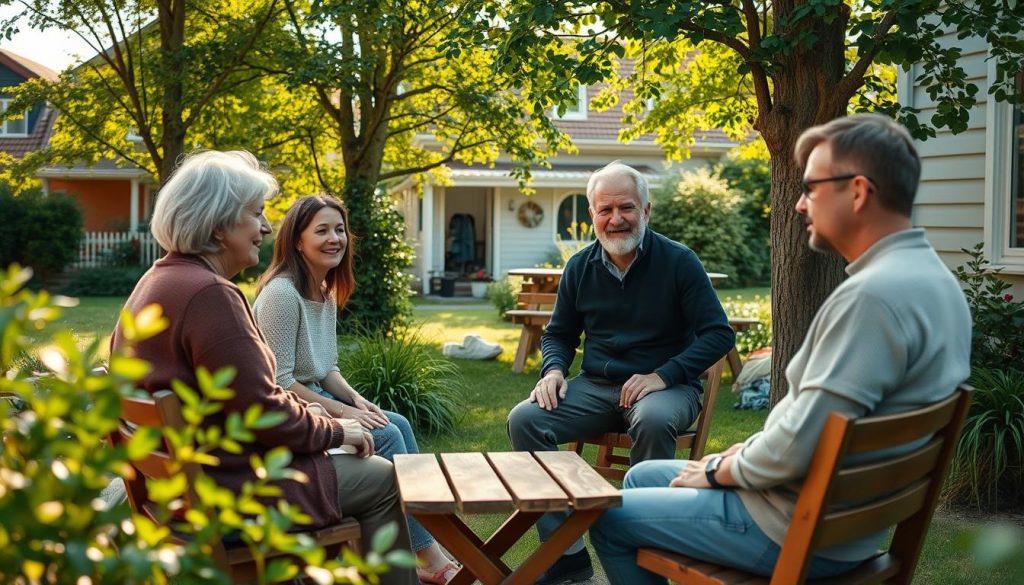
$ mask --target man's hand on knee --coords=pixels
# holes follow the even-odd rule
[[[628,379],[623,385],[620,395],[620,401],[619,406],[623,408],[630,408],[636,402],[652,392],[659,391],[666,388],[666,384],[657,373],[644,374],[635,374]]]
[[[551,369],[538,382],[530,395],[530,402],[538,402],[538,406],[546,410],[553,410],[557,407],[559,399],[564,399],[566,395],[567,385],[564,376],[560,370],[556,369]]]

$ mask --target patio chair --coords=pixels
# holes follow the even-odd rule
[[[163,427],[182,428],[185,424],[182,415],[180,402],[177,396],[169,390],[162,390],[146,398],[122,397],[122,415],[118,428],[109,435],[108,440],[112,447],[126,443],[139,427]],[[162,521],[155,515],[155,506],[149,495],[146,483],[147,478],[170,478],[170,465],[174,457],[173,448],[165,442],[162,449],[154,450],[138,461],[131,462],[132,473],[125,475],[124,480],[129,502],[134,512],[148,518],[158,524]],[[225,546],[224,542],[218,541],[212,545],[212,556],[218,567],[236,583],[253,582],[257,575],[257,567],[249,549],[243,544]],[[344,518],[338,524],[320,529],[304,532],[320,546],[327,547],[329,552],[340,549],[340,545],[347,542],[357,549],[361,534],[359,522],[351,518]],[[196,464],[184,464],[183,471],[188,485],[183,498],[184,507],[178,513],[183,515],[197,498],[193,486],[201,468]],[[271,552],[267,559],[284,554]],[[183,543],[187,536],[173,536]]]
[[[688,458],[694,460],[700,459],[703,455],[710,428],[714,405],[720,386],[724,357],[702,374],[704,386],[702,409],[693,426],[677,437],[676,449],[689,449]],[[598,445],[596,461],[592,466],[598,473],[607,479],[623,479],[630,466],[629,456],[616,453],[616,449],[624,449],[628,451],[632,445],[632,438],[626,433],[606,433],[600,436],[585,438],[579,441],[570,443],[568,448],[582,455],[584,444]]]
[[[883,582],[904,585],[911,582],[948,466],[955,451],[972,392],[969,386],[961,385],[950,397],[919,409],[901,414],[853,419],[835,412],[831,415],[823,431],[803,485],[774,571],[770,579],[655,549],[639,549],[637,556],[637,565],[684,585],[722,585],[743,584],[797,585],[805,583],[807,568],[814,551],[884,530],[895,525],[896,529],[888,548],[846,574],[809,582],[816,584],[847,585]],[[850,455],[880,450],[921,441],[926,441],[911,451],[866,463],[840,465]]]

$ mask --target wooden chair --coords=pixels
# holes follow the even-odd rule
[[[814,551],[884,530],[895,525],[896,531],[888,548],[847,574],[811,582],[844,585],[875,583],[910,584],[948,466],[955,451],[972,392],[969,386],[963,385],[949,398],[910,412],[893,415],[852,419],[834,412],[824,428],[805,480],[773,574],[769,579],[654,549],[640,549],[636,558],[639,566],[682,584],[719,585],[744,584],[797,585],[805,582],[808,565]],[[927,442],[911,451],[866,463],[842,466],[841,462],[851,455],[884,449],[922,440]]]
[[[689,449],[689,459],[700,459],[703,455],[710,428],[714,405],[720,385],[724,359],[717,362],[700,377],[704,380],[704,394],[701,412],[691,429],[686,431],[677,437],[676,449]],[[630,464],[629,456],[616,453],[615,449],[624,449],[628,451],[632,445],[631,437],[626,433],[606,433],[598,437],[591,437],[575,442],[569,443],[569,448],[582,455],[584,444],[593,444],[598,446],[597,456],[593,468],[606,479],[623,479]]]
[[[120,425],[107,439],[112,446],[126,443],[138,427],[163,427],[182,428],[185,424],[181,411],[181,403],[175,394],[167,390],[157,392],[150,398],[122,398],[122,413]],[[147,517],[155,523],[161,522],[154,513],[156,508],[149,496],[146,484],[147,478],[166,478],[170,476],[170,465],[174,457],[173,449],[165,442],[162,449],[155,450],[142,459],[131,463],[133,473],[124,478],[129,502],[134,512]],[[238,583],[255,581],[257,573],[255,563],[248,548],[242,544],[228,547],[218,540],[213,545],[212,555],[218,567]],[[347,542],[357,548],[361,535],[359,522],[350,518],[343,518],[339,524],[305,533],[330,551],[340,550],[340,545]],[[197,499],[193,487],[195,479],[201,470],[197,464],[185,464],[183,470],[188,483],[184,498],[183,514]]]

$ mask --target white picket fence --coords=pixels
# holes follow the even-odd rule
[[[72,266],[77,269],[136,264],[146,267],[151,265],[164,254],[163,250],[156,242],[151,233],[147,232],[86,232],[80,244],[79,260]]]

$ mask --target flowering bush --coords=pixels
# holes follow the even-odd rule
[[[737,334],[736,346],[738,351],[744,355],[759,349],[772,346],[772,327],[771,304],[769,298],[755,295],[753,301],[745,301],[735,300],[728,296],[722,304],[727,315],[734,318],[751,318],[758,319],[761,323]]]
[[[998,369],[1008,367],[1020,370],[1024,368],[1024,302],[1014,300],[1014,296],[1007,292],[1012,286],[999,278],[1000,269],[992,269],[989,262],[983,258],[983,246],[980,242],[972,250],[962,249],[971,259],[953,271],[963,284],[973,323],[971,360],[973,368],[987,368]]]

